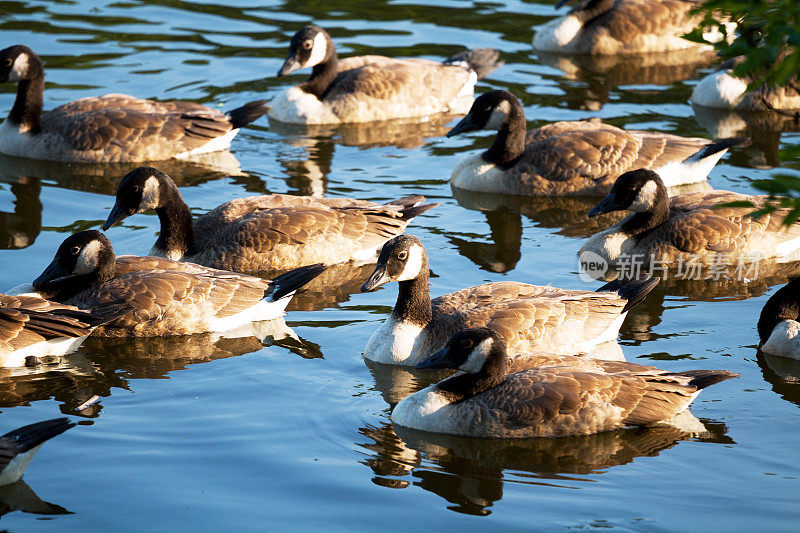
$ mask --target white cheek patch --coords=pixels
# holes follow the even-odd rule
[[[99,253],[102,244],[98,241],[92,241],[82,249],[77,259],[73,274],[80,275],[90,274],[97,269]]]
[[[472,351],[465,362],[457,368],[468,373],[478,373],[483,367],[492,347],[493,341],[491,338],[487,338],[477,345]]]
[[[324,61],[327,51],[327,42],[324,35],[322,33],[318,33],[314,38],[310,57],[303,67],[312,67],[321,63]]]
[[[419,275],[421,271],[423,262],[423,251],[421,247],[415,244],[411,246],[408,252],[409,255],[404,268],[397,280],[398,281],[403,281],[416,279]]]
[[[494,108],[484,129],[490,129],[499,130],[506,121],[510,110],[510,103],[504,99]]]
[[[21,81],[27,77],[29,65],[29,59],[27,54],[22,53],[15,59],[8,77],[8,81],[12,82]]]
[[[139,211],[144,211],[157,208],[159,204],[159,182],[155,176],[151,176],[145,182],[139,206]]]
[[[640,190],[632,204],[628,208],[628,210],[636,212],[644,212],[653,207],[656,201],[657,185],[654,181],[648,181]]]

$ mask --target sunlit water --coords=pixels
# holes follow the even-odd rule
[[[694,435],[669,428],[638,429],[572,439],[498,443],[439,437],[391,428],[390,405],[437,376],[366,364],[360,354],[368,337],[393,306],[397,285],[367,295],[356,292],[371,268],[340,270],[325,281],[326,289],[299,296],[285,320],[296,336],[276,331],[270,340],[197,338],[138,341],[90,339],[77,354],[35,369],[0,370],[0,431],[64,414],[84,423],[46,445],[28,470],[24,485],[0,491],[1,528],[15,531],[328,529],[357,530],[569,529],[612,526],[625,530],[792,530],[798,523],[800,367],[757,355],[755,322],[765,299],[794,269],[754,282],[666,282],[629,315],[620,340],[627,359],[671,369],[725,368],[743,375],[705,391],[691,409],[707,429]],[[82,96],[118,92],[161,99],[189,99],[229,109],[258,98],[270,98],[308,74],[275,80],[291,34],[311,19],[331,31],[340,54],[368,53],[441,59],[471,45],[502,49],[506,65],[480,84],[480,90],[506,87],[522,99],[531,127],[555,120],[600,117],[616,125],[707,137],[745,133],[755,138],[752,146],[736,149],[710,175],[713,186],[746,192],[775,165],[779,143],[797,143],[796,126],[771,118],[695,115],[687,100],[704,63],[701,58],[593,62],[537,57],[531,49],[532,28],[556,14],[553,6],[529,3],[406,2],[161,2],[0,2],[0,47],[23,42],[43,56],[47,71],[46,109]],[[452,193],[447,179],[457,161],[492,142],[489,132],[445,139],[449,118],[414,127],[306,131],[272,125],[264,118],[240,133],[232,148],[242,170],[173,164],[163,166],[178,182],[189,205],[198,213],[233,197],[270,191],[387,200],[419,192],[443,205],[419,218],[410,228],[431,251],[433,295],[486,281],[510,279],[573,288],[598,287],[579,280],[575,255],[583,240],[605,222],[584,218],[592,200],[514,200]],[[72,167],[1,157],[0,174],[0,285],[7,288],[34,278],[50,260],[58,244],[74,230],[98,227],[107,216],[118,180],[128,167]],[[146,253],[155,239],[157,218],[140,214],[109,232],[118,253]],[[11,108],[15,87],[0,85],[0,113]]]

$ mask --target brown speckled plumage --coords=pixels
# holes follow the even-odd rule
[[[65,337],[77,338],[89,335],[100,319],[100,315],[94,315],[89,311],[81,311],[75,306],[63,304],[33,296],[23,295],[15,296],[0,294],[0,354],[6,354],[45,341]]]
[[[652,52],[662,52],[702,46],[681,37],[695,29],[702,19],[702,15],[689,13],[698,6],[698,2],[691,0],[583,0],[567,15],[574,17],[581,23],[581,30],[563,52],[602,55],[625,55]],[[534,38],[534,48],[540,48],[539,41]]]

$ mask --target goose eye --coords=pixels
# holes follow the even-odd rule
[[[308,40],[303,43],[303,47],[308,50],[310,50],[311,49],[313,45],[313,41]]]
[[[462,339],[461,342],[461,346],[466,349],[471,349],[473,346],[473,341],[470,339]]]
[[[12,62],[11,58],[6,58],[4,62],[5,64],[5,66],[10,67],[12,65],[13,61]]]
[[[134,193],[138,193],[140,188],[138,185],[134,185],[132,188],[132,190]]]
[[[70,249],[70,253],[73,255],[78,255],[80,252],[80,247],[76,246],[75,246]]]
[[[406,260],[408,256],[408,252],[406,251],[402,251],[397,254],[397,258],[402,261],[404,261]]]

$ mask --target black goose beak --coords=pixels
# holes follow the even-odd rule
[[[593,209],[588,212],[588,217],[592,217],[610,212],[619,210],[620,209],[616,204],[616,198],[614,193],[610,193],[597,204]]]
[[[448,348],[446,347],[436,352],[416,365],[416,369],[435,369],[452,368],[452,364],[447,357]]]
[[[378,264],[370,277],[361,287],[361,292],[369,292],[391,281],[391,279],[386,272],[386,265]]]
[[[38,288],[41,285],[59,278],[65,277],[71,273],[65,272],[56,257],[53,260],[39,276],[34,280],[32,284],[34,288]]]
[[[291,54],[286,58],[284,63],[277,73],[277,77],[282,77],[302,68],[302,65],[296,60],[295,55]]]
[[[480,128],[474,123],[473,118],[471,114],[468,114],[460,120],[446,135],[448,138],[462,133],[479,130]]]
[[[115,203],[115,204],[105,222],[102,227],[102,230],[105,231],[111,228],[118,222],[128,216],[125,212],[124,208],[119,203]]]

